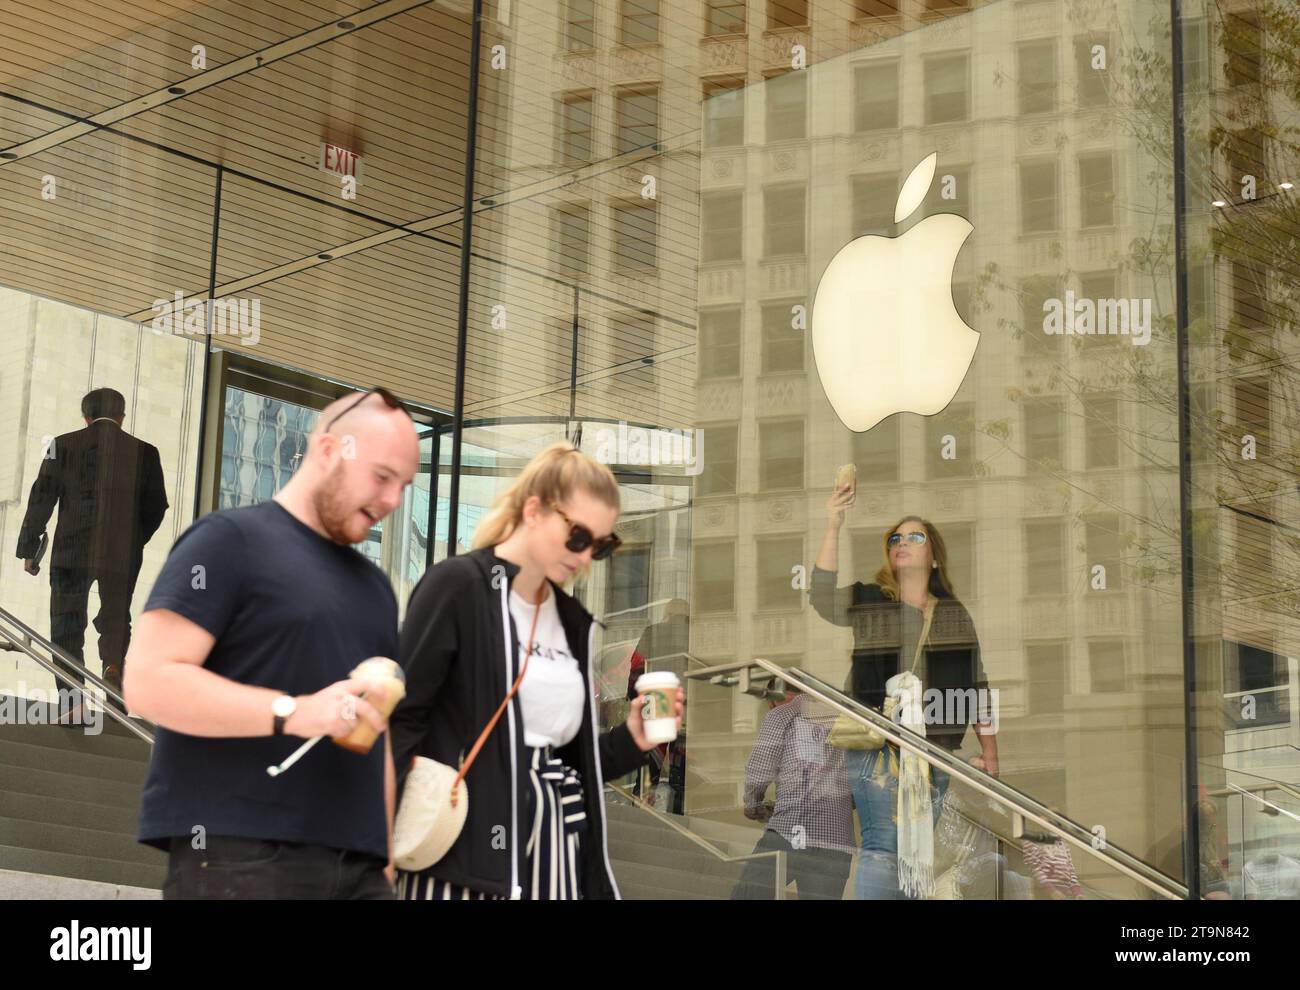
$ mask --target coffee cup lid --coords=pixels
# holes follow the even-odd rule
[[[643,674],[638,678],[635,685],[638,692],[659,688],[676,687],[680,684],[678,676],[670,671],[659,671]]]

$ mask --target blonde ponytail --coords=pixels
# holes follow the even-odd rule
[[[566,441],[560,441],[550,445],[533,457],[520,474],[493,502],[489,510],[476,527],[472,545],[474,549],[498,545],[509,537],[521,521],[524,506],[530,497],[537,495],[545,507],[552,502],[563,504],[575,491],[583,491],[617,510],[621,507],[618,484],[611,471]]]

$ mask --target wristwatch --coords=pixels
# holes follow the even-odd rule
[[[294,697],[287,695],[278,696],[272,703],[271,708],[273,716],[273,736],[283,736],[287,719],[293,715],[297,708],[297,703]]]

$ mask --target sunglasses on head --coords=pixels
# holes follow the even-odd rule
[[[915,546],[919,546],[924,545],[927,541],[926,533],[917,531],[905,534],[897,533],[890,535],[887,541],[887,547],[890,549],[897,547],[905,541]]]
[[[365,392],[331,419],[322,432],[328,433],[335,424],[344,416],[355,409],[371,395],[379,395],[386,405],[392,409],[401,409],[409,418],[411,414],[401,399],[385,388],[381,387],[374,387]]]
[[[570,552],[580,553],[591,547],[593,560],[602,560],[610,557],[621,544],[621,539],[614,533],[597,540],[591,530],[584,525],[572,521],[553,501],[549,506],[570,526],[570,532],[565,545]]]

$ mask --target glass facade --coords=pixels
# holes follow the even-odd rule
[[[346,389],[385,385],[412,403],[424,439],[420,479],[362,549],[391,575],[402,603],[427,564],[464,549],[492,497],[544,445],[567,438],[614,469],[623,489],[622,550],[580,578],[575,591],[598,619],[597,686],[609,722],[623,719],[637,668],[691,673],[685,737],[629,789],[730,855],[750,854],[763,829],[746,814],[756,741],[787,686],[754,659],[851,695],[864,632],[817,606],[815,588],[879,585],[886,537],[911,515],[927,521],[948,585],[970,622],[933,635],[973,646],[987,681],[1001,781],[1200,897],[1300,897],[1300,439],[1296,393],[1297,26],[1289,4],[1062,0],[824,0],[817,2],[392,1],[344,15],[338,5],[122,3],[66,33],[57,14],[4,15],[14,32],[0,42],[0,415],[0,606],[48,634],[48,587],[13,555],[48,438],[80,428],[82,394],[109,385],[127,396],[125,430],[159,447],[170,510],[146,551],[133,606],[137,613],[171,542],[198,513],[268,498],[292,473],[317,411]],[[996,892],[971,879],[966,896],[1051,896],[1040,850],[1009,856],[990,845]],[[1075,850],[1079,887],[1090,896],[1144,896],[1133,876]],[[831,502],[851,464],[857,495],[842,513]],[[967,759],[983,752],[973,730],[955,751]],[[22,669],[0,691],[41,679]]]

